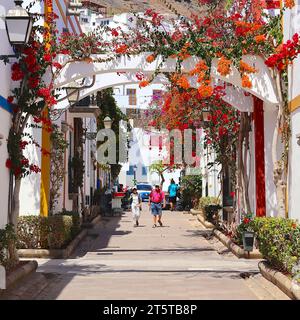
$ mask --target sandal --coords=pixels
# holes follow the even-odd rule
[[[156,228],[157,226],[155,223],[152,228]]]
[[[163,225],[161,221],[158,221],[159,224],[162,228]]]

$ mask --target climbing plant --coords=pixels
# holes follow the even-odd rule
[[[63,164],[64,162],[64,155],[67,148],[68,144],[65,139],[64,133],[60,131],[57,125],[52,125],[52,132],[50,137],[51,143],[50,159],[51,163],[50,172],[50,188],[49,209],[50,213],[53,213],[58,202],[58,200],[61,194],[61,188],[66,175],[65,169]]]

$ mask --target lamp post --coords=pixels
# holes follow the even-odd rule
[[[134,178],[134,184],[138,183],[137,182],[136,178],[137,166],[135,165],[133,166]]]
[[[79,98],[79,88],[73,87],[67,87],[66,90],[68,100],[70,104],[70,106],[72,106],[76,104],[78,102]]]
[[[106,129],[111,129],[112,123],[112,119],[110,117],[106,116],[103,121],[104,123],[105,130]]]
[[[8,38],[9,42],[14,47],[14,51],[18,46],[22,46],[28,43],[32,30],[33,21],[28,13],[22,6],[23,0],[15,0],[15,7],[9,10],[8,10],[7,14],[5,18],[5,25]],[[9,62],[9,58],[17,57],[17,54],[13,55],[0,55],[0,60],[2,60],[6,63]]]

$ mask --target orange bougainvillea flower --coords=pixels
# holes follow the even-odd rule
[[[227,59],[224,56],[219,59],[218,64],[217,71],[223,76],[224,76],[228,75],[231,71],[231,60]]]
[[[255,38],[254,38],[256,42],[257,43],[261,43],[266,41],[266,39],[265,35],[257,35],[259,36],[255,36]]]
[[[257,71],[256,69],[245,62],[241,60],[240,63],[240,70],[241,72],[252,73],[256,73]]]
[[[139,87],[142,88],[148,86],[150,84],[148,80],[143,80],[139,83]]]
[[[285,7],[290,8],[290,9],[294,7],[295,5],[295,1],[293,0],[285,0]]]
[[[203,71],[207,71],[209,69],[205,62],[205,61],[202,60],[198,62],[193,70],[190,71],[190,75],[193,76],[193,75],[203,73]]]
[[[242,86],[245,88],[250,88],[251,90],[252,86],[252,83],[248,75],[247,76],[246,74],[242,76]]]
[[[207,85],[204,84],[200,85],[198,89],[198,93],[199,93],[201,97],[206,98],[211,97],[213,93],[213,89],[211,85]]]
[[[146,59],[146,60],[148,63],[152,63],[155,59],[155,56],[153,55],[149,55]]]
[[[189,82],[185,76],[181,76],[177,81],[177,85],[184,89],[189,89],[190,87],[190,86]]]
[[[205,78],[205,74],[206,73],[202,72],[198,74],[197,82],[199,83],[203,82],[203,81]]]

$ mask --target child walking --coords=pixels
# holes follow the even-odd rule
[[[137,188],[133,188],[132,191],[132,193],[130,197],[131,209],[133,217],[134,222],[135,222],[134,226],[136,227],[139,226],[139,220],[141,212],[142,204],[142,200],[140,196],[137,191]]]

